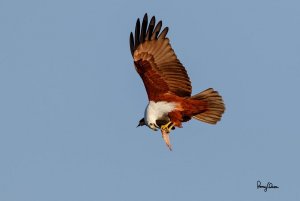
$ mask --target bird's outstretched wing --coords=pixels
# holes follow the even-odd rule
[[[137,20],[135,29],[135,33],[134,37],[132,32],[130,35],[130,45],[131,53],[134,59],[135,68],[141,77],[144,83],[148,96],[148,100],[159,101],[162,94],[171,93],[181,97],[190,97],[192,89],[190,80],[184,67],[177,58],[169,42],[169,40],[166,36],[168,31],[168,27],[166,27],[160,32],[162,25],[162,21],[159,21],[155,26],[155,18],[153,15],[148,26],[148,17],[146,13],[140,26],[140,19]]]

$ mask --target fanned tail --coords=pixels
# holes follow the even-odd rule
[[[225,106],[221,96],[220,96],[218,92],[211,88],[209,88],[191,97],[191,99],[200,100],[204,101],[207,105],[205,111],[201,113],[194,116],[192,117],[198,120],[202,121],[206,123],[212,124],[216,124],[221,118],[225,110]]]

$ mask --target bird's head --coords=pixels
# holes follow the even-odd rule
[[[137,127],[146,125],[147,126],[151,129],[155,131],[158,131],[156,130],[160,127],[154,122],[146,122],[144,118],[142,118],[139,122],[138,126]]]
[[[137,127],[146,125],[145,122],[144,118],[143,118],[139,121],[139,125],[138,123]]]

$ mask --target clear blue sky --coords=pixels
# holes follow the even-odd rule
[[[266,200],[291,201],[300,200],[300,159],[299,105],[300,99],[300,2],[295,0],[211,1],[146,1],[142,0],[82,1],[53,0],[49,1],[12,1],[0,0],[0,201],[88,201],[105,200],[146,201],[219,200],[241,201]],[[154,132],[147,128],[135,128],[143,114],[147,99],[143,84],[134,69],[128,43],[130,31],[133,31],[137,17],[143,17],[145,12],[154,15],[170,28],[168,36],[177,55],[186,68],[192,81],[194,94],[212,86],[223,95],[227,109],[221,122],[214,127],[197,121],[191,121],[170,134],[174,152],[168,151],[159,132]],[[257,179],[264,183],[271,182],[281,188],[268,190],[256,189]]]

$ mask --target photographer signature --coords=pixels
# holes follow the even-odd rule
[[[262,188],[264,188],[264,191],[267,192],[268,188],[279,188],[279,187],[274,185],[270,182],[268,182],[266,186],[261,185],[261,183],[258,179],[257,184],[257,189]]]

